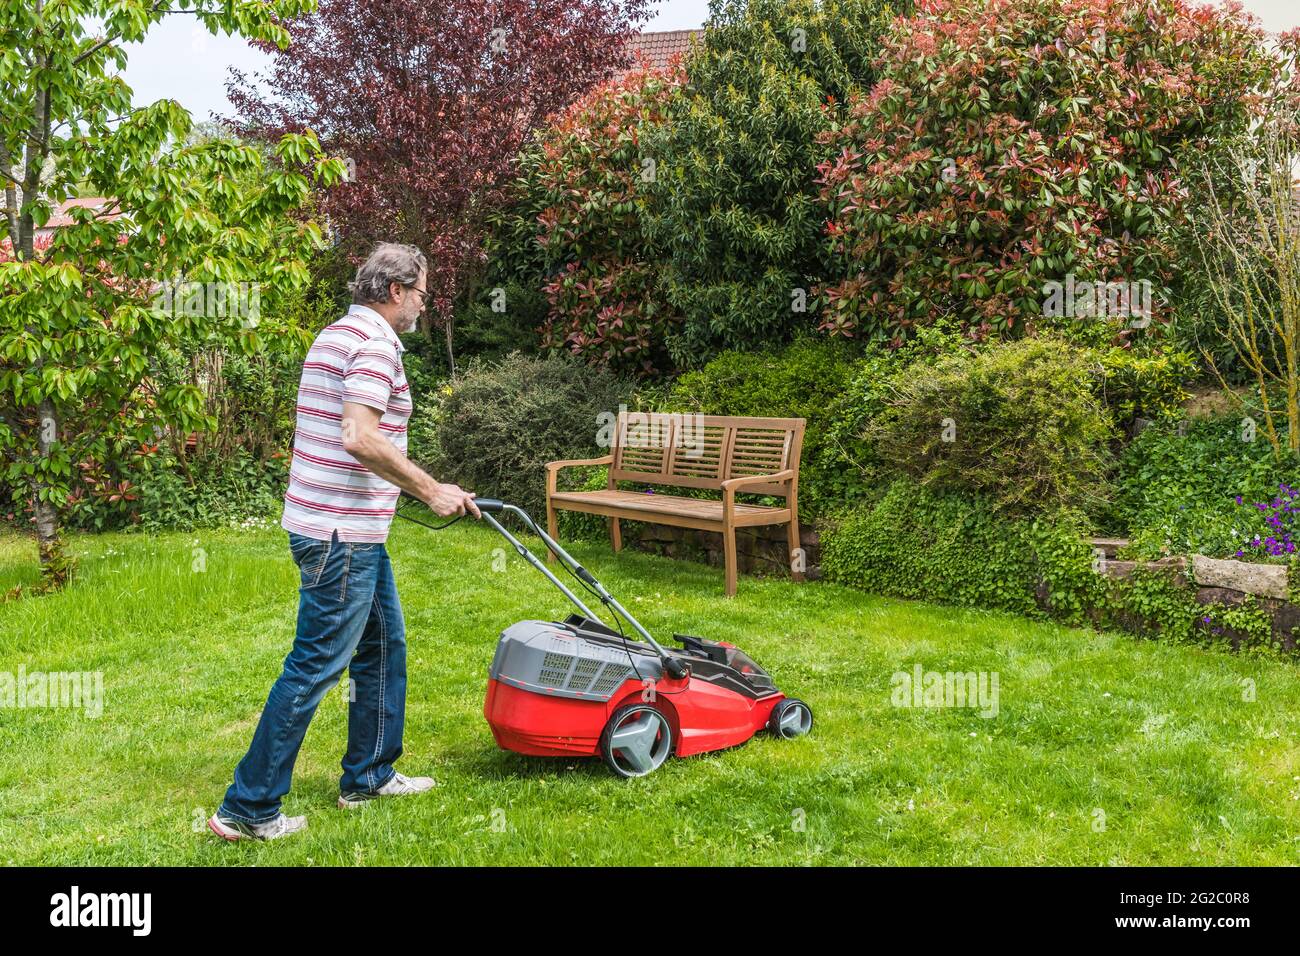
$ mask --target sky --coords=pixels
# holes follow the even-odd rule
[[[268,58],[239,38],[212,36],[184,15],[171,15],[151,31],[143,43],[128,46],[129,62],[124,76],[133,89],[137,106],[165,98],[177,99],[198,120],[208,119],[210,114],[228,115],[234,112],[225,95],[228,68],[233,66],[251,74],[263,68]],[[653,3],[651,17],[644,30],[675,30],[701,27],[708,13],[708,0],[659,0]],[[1300,26],[1300,0],[1244,0],[1242,5],[1260,19],[1267,30],[1280,31]]]

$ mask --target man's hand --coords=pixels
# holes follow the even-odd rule
[[[378,427],[383,414],[378,410],[359,403],[344,402],[341,427],[342,445],[347,453],[378,476],[394,484],[425,503],[439,516],[463,515],[467,511],[476,518],[482,517],[473,499],[475,494],[466,492],[456,485],[439,483],[403,455],[390,441],[381,434]]]
[[[476,518],[482,518],[474,499],[475,494],[466,492],[457,485],[453,484],[436,483],[432,494],[422,499],[438,516],[445,517],[464,514],[467,510]]]

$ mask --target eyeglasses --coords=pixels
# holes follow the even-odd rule
[[[429,294],[426,290],[417,288],[413,286],[407,287],[410,291],[417,292],[421,295],[421,308],[426,304]]]

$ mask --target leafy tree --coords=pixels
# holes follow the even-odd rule
[[[914,17],[899,22],[885,43],[880,80],[824,138],[835,154],[819,168],[836,280],[826,286],[822,327],[834,333],[895,342],[940,317],[962,323],[974,337],[1022,333],[1044,316],[1046,283],[1146,284],[1154,301],[1175,278],[1175,249],[1160,233],[1186,196],[1177,161],[1184,152],[1243,128],[1250,120],[1253,95],[1274,69],[1261,32],[1239,8],[1200,6],[1174,0],[925,0]]]
[[[126,64],[126,44],[140,41],[169,11],[187,11],[210,31],[234,32],[270,43],[289,42],[281,21],[307,11],[307,0],[242,3],[214,0],[3,0],[0,4],[0,172],[5,188],[4,216],[0,223],[0,459],[0,481],[31,502],[45,583],[59,586],[70,570],[59,543],[60,515],[77,462],[102,460],[111,436],[127,435],[149,448],[167,428],[189,431],[206,423],[198,390],[191,384],[160,384],[148,376],[155,359],[185,339],[229,340],[250,353],[260,346],[254,298],[303,281],[305,255],[321,242],[318,228],[292,214],[310,191],[309,174],[327,182],[342,175],[342,163],[324,159],[312,134],[287,136],[276,145],[273,164],[252,148],[219,138],[184,144],[192,129],[189,115],[173,100],[134,108],[130,89],[116,72]],[[35,230],[48,220],[53,205],[74,194],[79,185],[111,201],[106,209],[75,209],[75,223],[38,244]]]
[[[543,347],[560,348],[619,370],[647,374],[665,371],[664,343],[676,318],[665,305],[660,288],[657,256],[643,235],[640,221],[648,162],[640,146],[647,127],[662,121],[664,113],[682,78],[677,65],[664,71],[638,69],[594,89],[566,110],[538,135],[536,148],[525,154],[520,186],[538,212],[532,218],[546,278],[543,287],[549,309],[542,331]]]
[[[358,255],[379,239],[418,244],[430,258],[430,305],[444,327],[449,363],[454,373],[453,307],[458,298],[473,302],[484,259],[483,241],[487,219],[498,208],[514,170],[514,157],[545,118],[626,63],[626,41],[646,11],[646,0],[323,0],[317,14],[288,24],[294,43],[275,51],[266,92],[235,73],[230,96],[242,113],[241,129],[266,136],[313,128],[332,151],[349,158],[349,177],[322,197],[322,210]]]
[[[713,0],[702,41],[687,59],[687,86],[670,106],[667,122],[648,131],[644,150],[657,166],[649,187],[645,227],[650,238],[664,250],[666,300],[685,319],[667,343],[679,366],[701,365],[715,352],[759,340],[772,345],[811,323],[814,306],[812,286],[823,274],[821,240],[824,217],[814,180],[816,162],[825,155],[815,136],[829,127],[851,94],[873,82],[880,37],[896,7],[880,0]]]
[[[524,344],[568,350],[587,359],[645,373],[664,371],[663,333],[674,318],[665,307],[657,280],[659,251],[651,247],[641,226],[646,158],[642,146],[646,124],[662,121],[666,104],[681,81],[680,61],[660,70],[643,63],[593,88],[539,129],[517,157],[518,174],[508,188],[504,205],[489,215],[485,249],[487,262],[478,297],[457,308],[464,350],[499,358]]]

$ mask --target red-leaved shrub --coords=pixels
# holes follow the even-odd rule
[[[664,335],[674,321],[659,289],[658,267],[644,237],[640,219],[644,177],[651,174],[650,158],[642,155],[639,136],[644,124],[661,122],[668,99],[683,79],[679,65],[662,72],[641,68],[597,88],[570,107],[542,134],[536,164],[525,171],[529,190],[547,203],[538,218],[538,239],[555,271],[544,289],[551,310],[542,332],[544,346],[563,349],[611,368],[643,374],[664,370]]]
[[[1176,163],[1181,152],[1244,128],[1273,62],[1255,22],[1237,7],[1196,6],[1182,0],[920,0],[915,16],[898,21],[885,39],[878,83],[854,104],[847,121],[821,137],[836,153],[819,170],[835,279],[823,286],[823,330],[897,343],[913,326],[948,316],[977,337],[1021,334],[1043,320],[1047,282],[1151,283],[1159,326],[1161,292],[1171,278],[1175,249],[1160,233],[1186,197]]]

